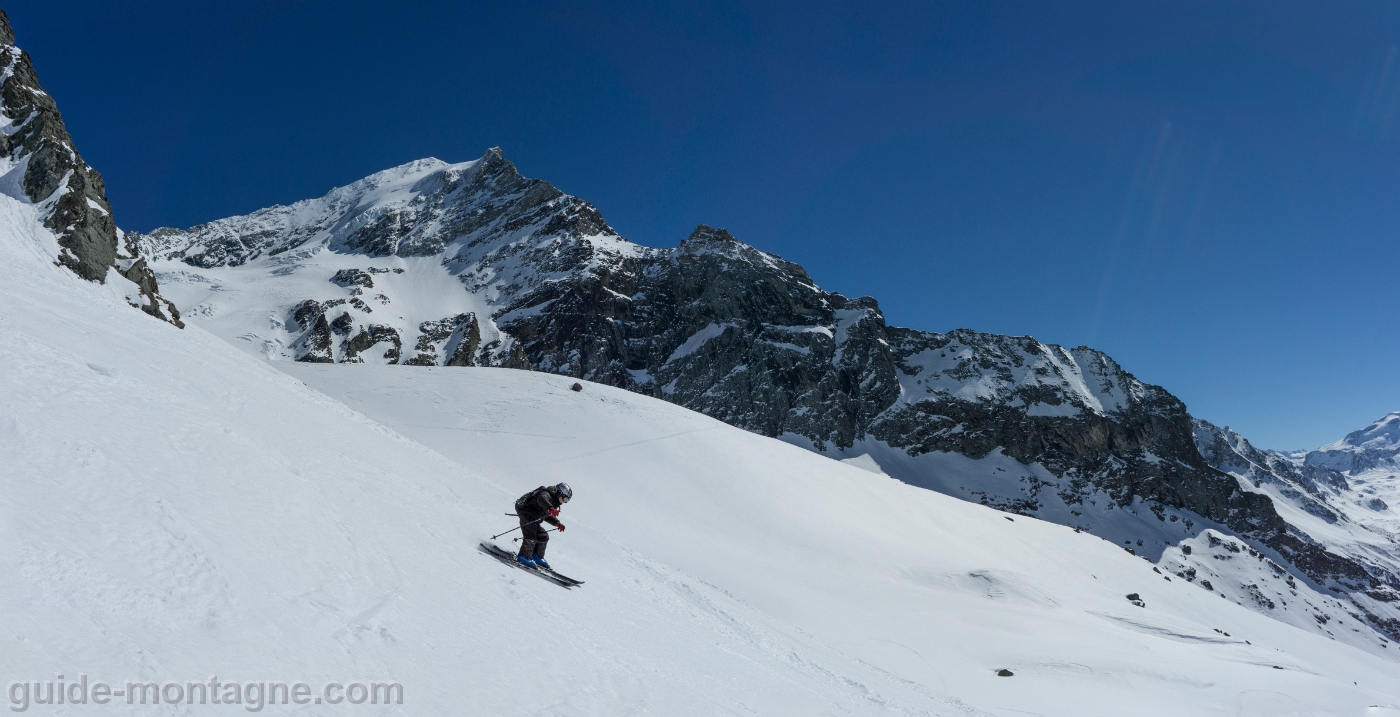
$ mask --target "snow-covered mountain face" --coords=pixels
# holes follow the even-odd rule
[[[1326,464],[1341,455],[1369,454],[1372,458],[1385,452],[1387,423],[1396,413],[1319,451],[1291,454],[1257,448],[1237,432],[1195,418],[1195,439],[1201,453],[1211,465],[1235,477],[1243,490],[1269,497],[1287,523],[1288,544],[1326,545],[1327,550],[1306,555],[1288,554],[1309,578],[1327,577],[1317,582],[1344,600],[1345,613],[1364,618],[1393,639],[1400,633],[1400,515],[1380,495],[1393,498],[1400,489],[1394,468],[1370,468],[1357,473],[1335,470]],[[1259,602],[1274,611],[1275,600],[1264,599]],[[1318,623],[1325,626],[1326,611],[1319,611]],[[1339,463],[1355,465],[1350,458]]]
[[[1391,412],[1367,427],[1314,451],[1283,454],[1301,470],[1322,472],[1345,477],[1349,490],[1341,493],[1333,503],[1337,510],[1352,520],[1400,541],[1400,412]]]
[[[213,298],[245,281],[272,278],[263,301],[256,290],[236,292],[244,301],[201,300],[186,303],[187,310],[206,319],[252,310],[220,323],[239,326],[241,338],[257,341],[265,356],[313,362],[377,362],[422,365],[471,365],[530,366],[513,334],[501,331],[495,316],[516,307],[532,307],[548,301],[559,279],[577,273],[597,274],[644,250],[619,238],[594,208],[541,181],[522,178],[494,149],[478,161],[452,165],[431,158],[376,174],[317,199],[201,225],[185,232],[163,229],[136,238],[143,254],[159,262],[170,283],[204,283]],[[172,266],[202,270],[172,272]]]
[[[724,230],[701,226],[675,248],[645,248],[613,232],[596,208],[540,180],[526,179],[495,148],[476,161],[459,164],[424,159],[377,174],[321,197],[181,230],[161,229],[135,239],[167,289],[192,320],[268,359],[320,363],[367,363],[528,368],[595,381],[670,401],[729,423],[964,499],[1090,531],[1155,561],[1170,547],[1209,528],[1240,536],[1319,590],[1377,591],[1366,570],[1289,527],[1268,496],[1249,489],[1202,459],[1185,406],[1162,388],[1142,383],[1101,352],[965,330],[942,334],[887,326],[875,299],[824,292],[800,266],[741,243]]]
[[[50,250],[55,260],[85,279],[101,283],[111,281],[127,298],[127,302],[158,318],[181,326],[177,309],[160,295],[156,278],[116,226],[101,176],[80,158],[52,97],[41,89],[29,55],[17,47],[6,15],[0,10],[0,137],[0,193],[34,207],[43,226],[52,232],[58,244]]]
[[[1193,419],[1195,441],[1202,455],[1212,466],[1245,480],[1250,487],[1256,488],[1267,485],[1289,503],[1328,523],[1336,523],[1342,516],[1330,505],[1332,497],[1350,487],[1345,475],[1329,468],[1299,462],[1280,452],[1256,448],[1240,434],[1227,427],[1222,428],[1201,419]]]
[[[1350,433],[1344,438],[1305,455],[1303,461],[1305,465],[1323,467],[1353,475],[1377,471],[1384,472],[1400,472],[1400,412],[1391,412],[1367,428]]]
[[[230,339],[248,343],[269,358],[303,361],[515,366],[575,376],[660,397],[750,430],[842,456],[873,440],[913,456],[946,451],[981,458],[995,451],[1050,469],[1060,504],[1081,505],[1092,495],[1117,506],[1139,500],[1185,510],[1236,530],[1267,535],[1281,525],[1265,501],[1256,501],[1204,464],[1194,449],[1184,405],[1159,388],[1142,384],[1102,353],[968,331],[940,334],[887,327],[876,301],[822,291],[799,266],[741,243],[725,231],[702,226],[675,249],[647,249],[619,238],[594,207],[539,180],[525,179],[494,149],[475,162],[453,165],[426,159],[381,173],[318,198],[184,230],[160,229],[136,240],[190,314]],[[1036,514],[1050,491],[1038,484],[982,489],[978,500]],[[1093,530],[1092,509],[1078,522]]]

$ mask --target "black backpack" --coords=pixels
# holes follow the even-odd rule
[[[550,489],[544,486],[540,487],[525,494],[518,498],[514,505],[518,514],[524,512],[533,512],[539,509],[535,504],[535,500],[542,491],[546,492]]]

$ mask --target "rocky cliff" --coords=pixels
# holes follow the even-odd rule
[[[44,225],[59,239],[56,260],[86,280],[106,283],[111,276],[135,285],[125,292],[129,302],[155,317],[182,326],[176,307],[160,295],[155,275],[116,226],[101,176],[78,155],[53,98],[41,88],[29,55],[17,47],[7,16],[0,10],[0,144],[0,193],[39,206]]]

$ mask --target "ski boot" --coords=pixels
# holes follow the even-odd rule
[[[536,562],[532,559],[519,554],[516,558],[518,563],[527,568],[533,569],[537,567]]]
[[[548,569],[550,568],[550,566],[543,556],[534,556],[533,561],[537,567]]]

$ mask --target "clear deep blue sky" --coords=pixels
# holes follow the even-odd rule
[[[642,245],[675,246],[698,222],[727,228],[747,243],[801,263],[825,289],[877,296],[891,324],[941,331],[962,327],[1103,349],[1141,379],[1169,388],[1195,415],[1234,427],[1266,448],[1317,447],[1400,407],[1400,6],[1395,3],[1071,2],[883,4],[488,2],[61,2],[28,0],[4,5],[86,159],[104,174],[120,227],[136,230],[188,225],[313,196],[384,168],[426,156],[463,162],[498,144],[523,172],[595,203],[618,232]]]

